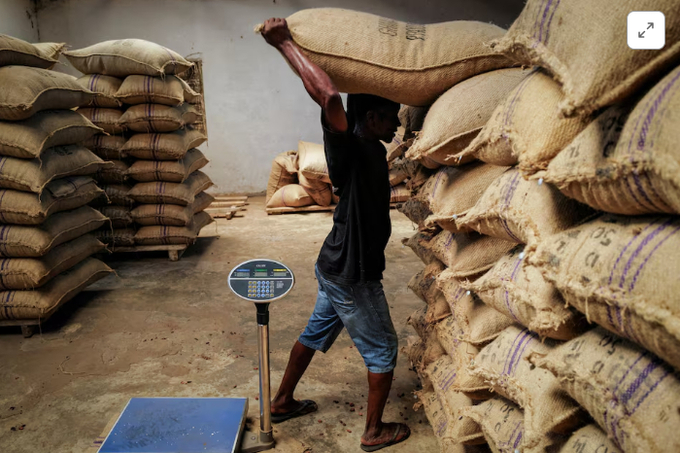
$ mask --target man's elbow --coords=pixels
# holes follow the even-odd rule
[[[341,97],[338,90],[325,90],[322,94],[322,101],[321,105],[322,109],[327,111],[331,111],[339,107],[344,109]]]

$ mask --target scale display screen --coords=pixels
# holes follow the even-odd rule
[[[286,266],[279,262],[265,259],[257,259],[244,262],[235,267],[231,272],[229,276],[229,285],[233,292],[240,297],[255,302],[266,303],[281,298],[291,290],[294,284],[294,280],[293,273]]]

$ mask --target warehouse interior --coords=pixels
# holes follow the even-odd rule
[[[320,109],[283,53],[265,42],[267,18],[287,18],[294,45],[330,78],[347,107],[347,93],[368,93],[400,105],[399,128],[385,147],[391,202],[379,207],[391,220],[381,284],[398,341],[398,357],[382,420],[407,425],[411,435],[378,445],[388,452],[480,453],[484,452],[615,453],[680,451],[680,300],[676,287],[680,238],[680,7],[676,0],[462,0],[341,2],[325,0],[0,0],[0,382],[0,452],[240,452],[251,433],[272,429],[266,449],[286,453],[371,451],[364,442],[368,411],[367,360],[345,329],[327,353],[317,353],[298,384],[294,398],[315,400],[319,410],[272,425],[268,406],[261,401],[263,375],[270,381],[272,399],[321,291],[315,268],[323,245],[352,202],[332,180]],[[244,427],[229,445],[203,429],[195,447],[167,446],[185,427],[153,412],[154,423],[132,416],[132,399],[248,401]],[[269,261],[295,277],[290,290],[256,297],[269,299],[268,348],[262,348],[263,328],[254,289],[239,294],[236,275],[252,260]]]

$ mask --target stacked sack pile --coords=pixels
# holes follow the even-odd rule
[[[111,269],[99,260],[89,257],[106,247],[90,233],[107,223],[106,216],[86,205],[103,194],[91,176],[109,165],[80,144],[102,130],[71,109],[87,104],[94,97],[93,93],[79,85],[74,77],[49,70],[56,64],[63,45],[47,43],[36,45],[5,35],[0,35],[0,162],[0,297],[0,320],[14,320],[31,324],[46,318],[87,286],[110,273]]]
[[[89,106],[77,110],[106,132],[93,137],[85,144],[101,157],[111,162],[112,166],[98,173],[97,178],[107,194],[109,204],[99,207],[114,226],[97,232],[102,240],[113,246],[192,244],[200,230],[213,220],[205,210],[215,199],[204,191],[212,185],[210,178],[199,170],[209,162],[197,147],[206,140],[205,135],[191,127],[202,117],[193,105],[202,97],[177,76],[191,67],[191,63],[176,53],[157,44],[137,39],[101,42],[89,47],[64,53],[75,68],[86,74],[77,81],[97,94]]]
[[[430,106],[423,127],[404,155],[420,176],[411,187],[418,192],[401,209],[419,227],[417,234],[405,241],[426,265],[408,284],[426,304],[408,319],[418,335],[410,340],[406,351],[423,384],[419,397],[444,452],[666,452],[680,449],[680,358],[679,299],[674,283],[679,265],[674,246],[680,245],[680,169],[677,144],[680,132],[680,22],[672,0],[646,1],[531,0],[508,32],[481,23],[461,37],[455,34],[457,23],[414,25],[342,10],[305,10],[288,18],[293,38],[332,78],[341,91],[374,93],[411,106]],[[630,10],[661,10],[666,15],[666,46],[661,50],[629,50],[623,25]],[[460,59],[448,59],[459,47],[466,50]],[[430,46],[441,51],[433,56],[428,53]],[[492,51],[481,44],[491,42]]]

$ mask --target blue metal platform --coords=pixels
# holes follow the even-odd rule
[[[98,453],[238,453],[248,409],[248,398],[132,398],[100,448]]]

